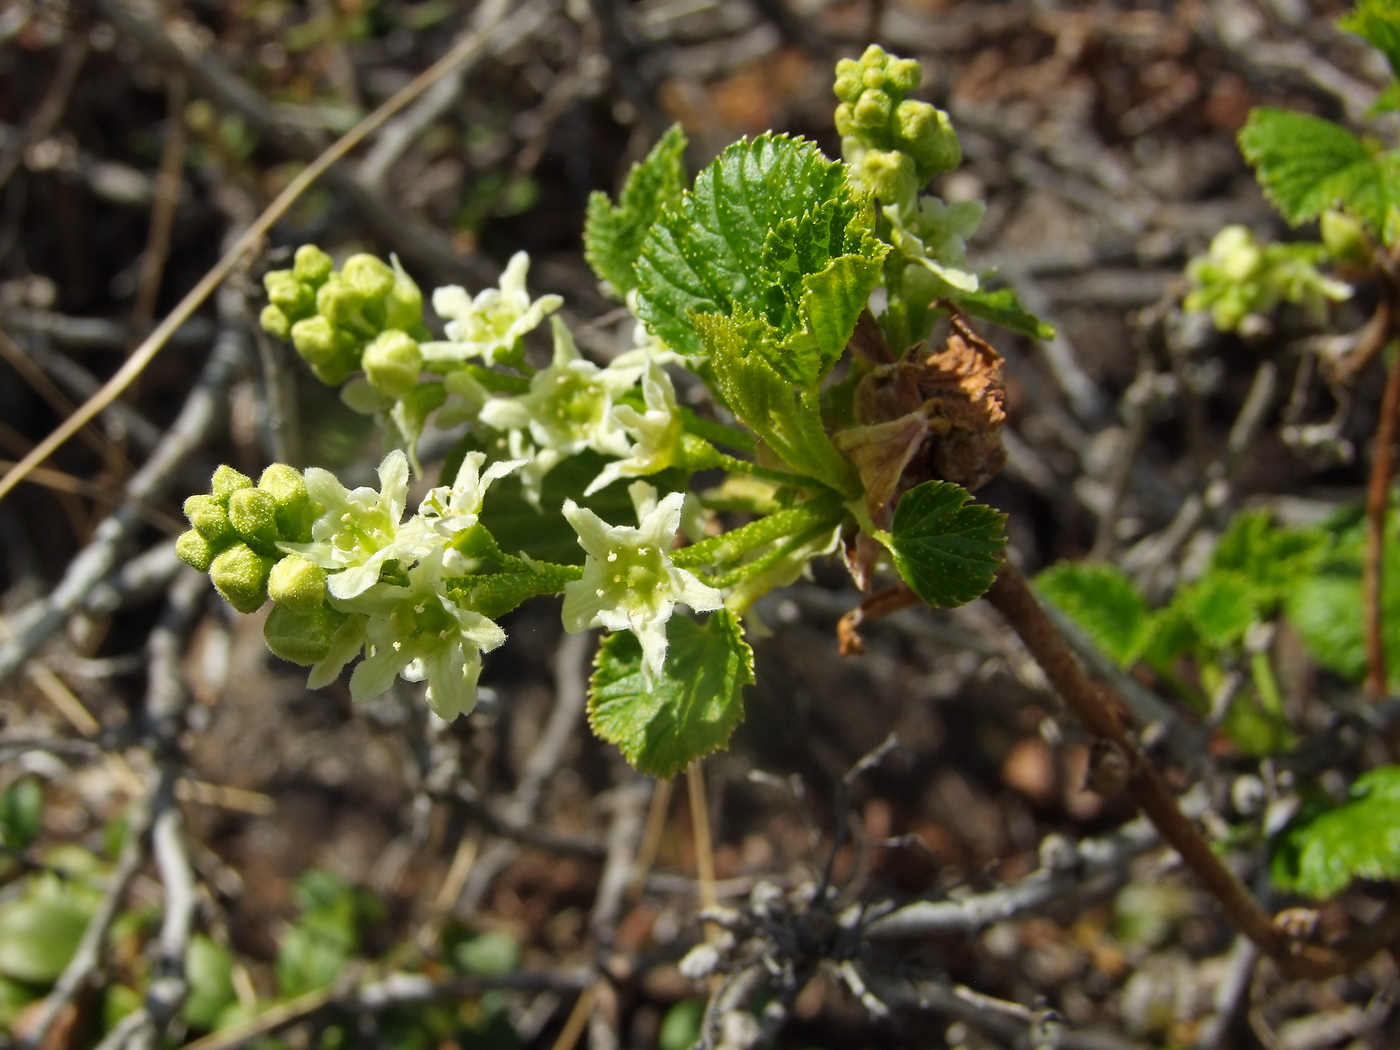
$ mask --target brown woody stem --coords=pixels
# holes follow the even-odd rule
[[[1367,495],[1367,539],[1365,563],[1363,569],[1363,603],[1368,671],[1365,688],[1374,699],[1386,696],[1388,684],[1383,633],[1383,594],[1384,540],[1397,418],[1400,414],[1400,356],[1389,370],[1383,398]],[[1383,305],[1378,313],[1390,314],[1388,307]]]
[[[1058,693],[1095,737],[1110,742],[1128,758],[1127,789],[1167,842],[1178,852],[1238,928],[1294,975],[1316,977],[1348,971],[1362,960],[1324,946],[1287,939],[1253,896],[1219,858],[1191,819],[1182,813],[1165,782],[1118,717],[1113,697],[1105,688],[1090,681],[1079,662],[1018,569],[1008,562],[1003,565],[986,597],[1021,638]]]

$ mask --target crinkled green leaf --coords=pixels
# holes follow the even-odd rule
[[[221,1012],[236,998],[232,980],[233,960],[229,950],[202,934],[196,934],[191,937],[185,960],[185,971],[189,986],[189,992],[182,1008],[182,1016],[191,1027],[202,1030],[214,1030]]]
[[[1291,224],[1297,225],[1318,217],[1324,209],[1339,206],[1361,220],[1388,245],[1400,234],[1400,153],[1380,150],[1331,121],[1295,111],[1262,107],[1252,110],[1238,140],[1246,158],[1256,169],[1256,174],[1265,194]]]
[[[1400,766],[1386,765],[1365,773],[1352,786],[1349,799],[1338,805],[1308,807],[1286,827],[1275,842],[1270,870],[1274,879],[1283,889],[1296,891],[1315,898],[1328,898],[1340,892],[1356,877],[1380,880],[1400,879]]]
[[[973,292],[960,293],[952,297],[959,307],[970,315],[998,324],[1007,329],[1039,339],[1052,340],[1057,333],[1054,327],[1030,312],[1023,306],[1012,288],[984,289]]]
[[[985,504],[974,503],[968,491],[951,482],[928,481],[905,493],[896,507],[891,530],[894,564],[905,581],[929,605],[949,607],[965,604],[982,595],[991,585],[1005,546],[1004,515]]]
[[[663,210],[679,205],[687,180],[683,156],[687,141],[679,125],[673,125],[662,137],[644,160],[632,167],[615,207],[604,193],[595,191],[589,198],[584,231],[585,257],[599,278],[610,283],[619,295],[624,295],[637,286],[635,267],[643,242]]]
[[[734,415],[752,429],[794,471],[820,480],[834,488],[854,496],[860,492],[860,484],[853,465],[834,447],[824,429],[815,393],[796,389],[771,363],[778,352],[776,331],[763,318],[750,315],[736,305],[734,317],[706,314],[695,315],[692,326],[706,352],[720,390]]]
[[[597,736],[618,746],[631,764],[641,772],[663,778],[673,776],[687,766],[689,762],[724,746],[743,715],[742,687],[754,681],[752,652],[734,615],[723,609],[712,614],[703,625],[685,616],[673,616],[667,625],[668,646],[662,675],[648,686],[643,673],[641,645],[630,631],[609,635],[598,649],[589,700],[589,720]]]
[[[1276,602],[1287,594],[1299,578],[1313,571],[1326,551],[1327,534],[1319,529],[1298,529],[1282,528],[1274,525],[1268,510],[1241,512],[1235,516],[1217,544],[1211,559],[1211,571],[1222,570],[1240,573],[1255,593],[1255,600],[1264,603]]]
[[[1141,655],[1152,634],[1153,618],[1144,599],[1130,579],[1117,567],[1105,564],[1062,562],[1041,573],[1036,579],[1036,587],[1043,596],[1063,611],[1081,627],[1099,649],[1122,667],[1131,666]]]
[[[764,135],[733,144],[703,171],[678,208],[665,212],[644,244],[637,265],[640,313],[654,331],[679,352],[695,354],[705,350],[691,317],[696,314],[731,315],[738,306],[772,326],[790,359],[778,366],[779,373],[806,386],[816,386],[838,356],[879,277],[878,266],[847,264],[831,269],[822,280],[811,284],[803,278],[828,271],[833,261],[847,256],[869,261],[881,259],[888,248],[869,235],[874,221],[869,203],[848,185],[844,166],[825,157],[813,143],[783,136]],[[807,292],[815,287],[817,294],[836,293],[827,305],[816,310]]]
[[[1217,570],[1208,573],[1195,583],[1179,592],[1174,603],[1181,608],[1202,639],[1210,646],[1222,648],[1240,641],[1251,626],[1260,621],[1261,615],[1253,588],[1242,574],[1227,570]]]
[[[1400,5],[1393,0],[1358,0],[1355,9],[1349,14],[1342,17],[1337,23],[1340,28],[1361,36],[1384,54],[1394,75],[1400,76]]]

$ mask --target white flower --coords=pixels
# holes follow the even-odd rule
[[[648,360],[642,384],[646,411],[640,412],[626,404],[616,406],[612,411],[613,417],[636,442],[629,450],[626,458],[609,463],[584,492],[587,496],[622,477],[635,477],[653,474],[671,466],[679,449],[683,431],[683,422],[671,380],[655,360]]]
[[[679,602],[698,612],[715,610],[722,605],[722,595],[688,571],[675,567],[668,553],[681,521],[684,494],[675,491],[656,503],[654,487],[638,481],[629,490],[639,507],[639,526],[609,526],[592,511],[567,500],[562,510],[587,554],[582,580],[566,583],[562,615],[564,628],[572,634],[598,625],[611,631],[632,630],[642,645],[644,674],[650,681],[661,675],[667,646],[666,625]]]
[[[431,548],[433,541],[425,535],[421,518],[401,523],[407,497],[409,471],[408,458],[400,449],[386,455],[379,468],[381,487],[379,491],[365,486],[349,491],[327,470],[311,467],[304,474],[309,495],[324,508],[312,526],[313,543],[279,543],[282,550],[298,554],[329,570],[340,570],[328,579],[328,591],[334,598],[352,599],[376,583],[382,567],[390,559],[409,564]]]
[[[527,462],[523,459],[493,462],[482,474],[481,467],[487,456],[480,452],[469,452],[465,456],[452,485],[433,488],[420,504],[419,513],[426,520],[428,529],[449,540],[458,533],[475,525],[483,503],[485,492],[492,482],[507,475]]]
[[[888,205],[883,210],[891,225],[891,241],[910,262],[919,264],[954,288],[969,292],[979,290],[979,280],[976,274],[966,269],[966,239],[976,231],[985,211],[985,205],[978,201],[956,202],[950,205],[933,196],[923,196],[916,209],[907,210],[897,205]]]
[[[557,318],[553,318],[554,352],[551,365],[532,377],[528,393],[516,397],[492,399],[481,408],[479,421],[498,430],[528,432],[534,447],[529,463],[521,472],[526,496],[537,503],[543,478],[559,461],[587,449],[617,457],[627,456],[630,446],[625,429],[613,416],[614,400],[634,385],[645,368],[637,365],[602,369],[581,356],[566,326]],[[523,442],[514,441],[511,455],[525,455]]]
[[[478,612],[462,607],[448,597],[444,577],[460,575],[466,570],[460,553],[439,545],[408,571],[408,587],[380,583],[353,601],[353,608],[368,615],[363,627],[369,653],[350,676],[351,699],[366,700],[384,693],[397,675],[411,682],[428,681],[426,699],[434,712],[447,721],[469,711],[475,706],[482,653],[499,647],[507,637],[499,625]]]
[[[532,302],[525,287],[530,257],[524,252],[518,252],[511,259],[502,275],[499,289],[486,289],[473,298],[461,286],[448,286],[436,289],[431,297],[434,311],[448,322],[445,326],[447,341],[422,343],[420,347],[425,363],[459,361],[481,356],[488,365],[495,363],[497,355],[510,353],[521,336],[537,327],[543,318],[563,305],[559,295],[545,295]]]

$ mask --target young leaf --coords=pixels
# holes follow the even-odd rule
[[[1102,652],[1124,668],[1131,666],[1142,653],[1152,635],[1152,616],[1143,598],[1129,578],[1114,565],[1062,562],[1041,573],[1036,579],[1037,590],[1078,624]]]
[[[1364,223],[1388,245],[1400,234],[1400,156],[1393,151],[1380,152],[1335,123],[1310,115],[1288,110],[1261,107],[1253,109],[1239,137],[1240,148],[1255,170],[1265,194],[1291,224],[1297,225],[1320,216],[1322,210],[1339,205]]]
[[[853,257],[868,264],[882,259],[888,248],[869,235],[873,222],[871,207],[847,184],[844,166],[826,158],[814,144],[781,136],[764,135],[732,145],[700,174],[678,208],[664,213],[643,245],[637,268],[640,314],[660,337],[681,353],[697,354],[705,351],[692,321],[693,314],[731,315],[737,305],[774,328],[788,359],[778,369],[779,373],[807,386],[815,386],[838,357],[879,277],[878,265],[848,264],[834,269],[820,282],[810,283],[803,278],[826,272],[834,260]],[[816,295],[836,293],[826,306],[815,312],[809,289]]]
[[[1184,612],[1203,640],[1212,647],[1224,648],[1240,640],[1252,625],[1261,619],[1249,582],[1241,573],[1225,570],[1217,570],[1208,573],[1193,585],[1179,593],[1175,602]]]
[[[1355,10],[1338,21],[1339,28],[1361,36],[1384,54],[1394,75],[1400,76],[1400,7],[1391,0],[1358,0]]]
[[[679,125],[673,125],[662,137],[643,161],[632,166],[615,208],[604,193],[596,190],[589,198],[584,231],[585,257],[599,278],[610,283],[619,295],[624,295],[637,286],[635,267],[644,240],[664,209],[678,206],[687,181],[683,157],[687,141]]]
[[[1382,880],[1400,878],[1400,766],[1390,765],[1370,770],[1353,784],[1348,801],[1321,810],[1306,810],[1286,827],[1274,845],[1271,874],[1280,887],[1316,898],[1328,898],[1342,891],[1354,877]]]
[[[950,482],[928,481],[905,493],[896,507],[891,530],[894,562],[902,578],[929,605],[949,607],[965,604],[982,595],[991,585],[1005,545],[1004,515],[985,504],[974,503],[966,490]]]
[[[687,617],[674,615],[667,625],[667,649],[662,677],[647,684],[642,667],[642,649],[633,632],[617,632],[607,637],[597,652],[589,702],[589,720],[597,736],[616,745],[638,771],[662,778],[676,775],[692,760],[724,746],[743,714],[741,687],[754,681],[752,651],[744,640],[737,617],[723,609],[712,614],[703,626]]]
[[[982,289],[974,292],[961,293],[955,296],[957,304],[970,315],[998,324],[1007,329],[1038,339],[1049,340],[1056,336],[1056,329],[1024,308],[1014,290],[1009,287],[993,290]]]
[[[1327,534],[1319,529],[1286,529],[1275,526],[1267,510],[1237,513],[1219,541],[1211,557],[1211,571],[1222,570],[1240,573],[1255,592],[1255,601],[1263,605],[1275,603],[1286,595],[1298,579],[1315,569],[1327,546]]]

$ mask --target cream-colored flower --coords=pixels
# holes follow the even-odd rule
[[[545,295],[532,302],[525,286],[530,261],[526,252],[518,252],[511,258],[501,278],[499,288],[486,289],[473,298],[461,286],[448,286],[436,289],[432,297],[433,310],[447,322],[445,328],[447,340],[424,343],[419,346],[425,362],[430,364],[460,361],[481,356],[487,365],[494,364],[498,356],[511,353],[522,336],[537,327],[544,318],[563,304],[559,295]]]
[[[655,503],[656,489],[642,481],[628,489],[639,508],[639,526],[610,526],[590,510],[565,500],[563,511],[587,554],[582,580],[566,583],[562,615],[564,628],[572,634],[598,625],[612,631],[631,630],[642,644],[644,673],[650,680],[661,675],[667,646],[666,626],[677,604],[685,604],[696,612],[711,611],[723,605],[721,593],[673,564],[669,552],[680,525],[684,495],[676,491]]]
[[[648,360],[642,383],[646,411],[640,412],[626,403],[613,408],[613,417],[634,441],[625,458],[608,463],[585,491],[586,496],[623,477],[639,477],[656,473],[669,467],[676,461],[683,433],[683,421],[670,378],[655,360]]]

